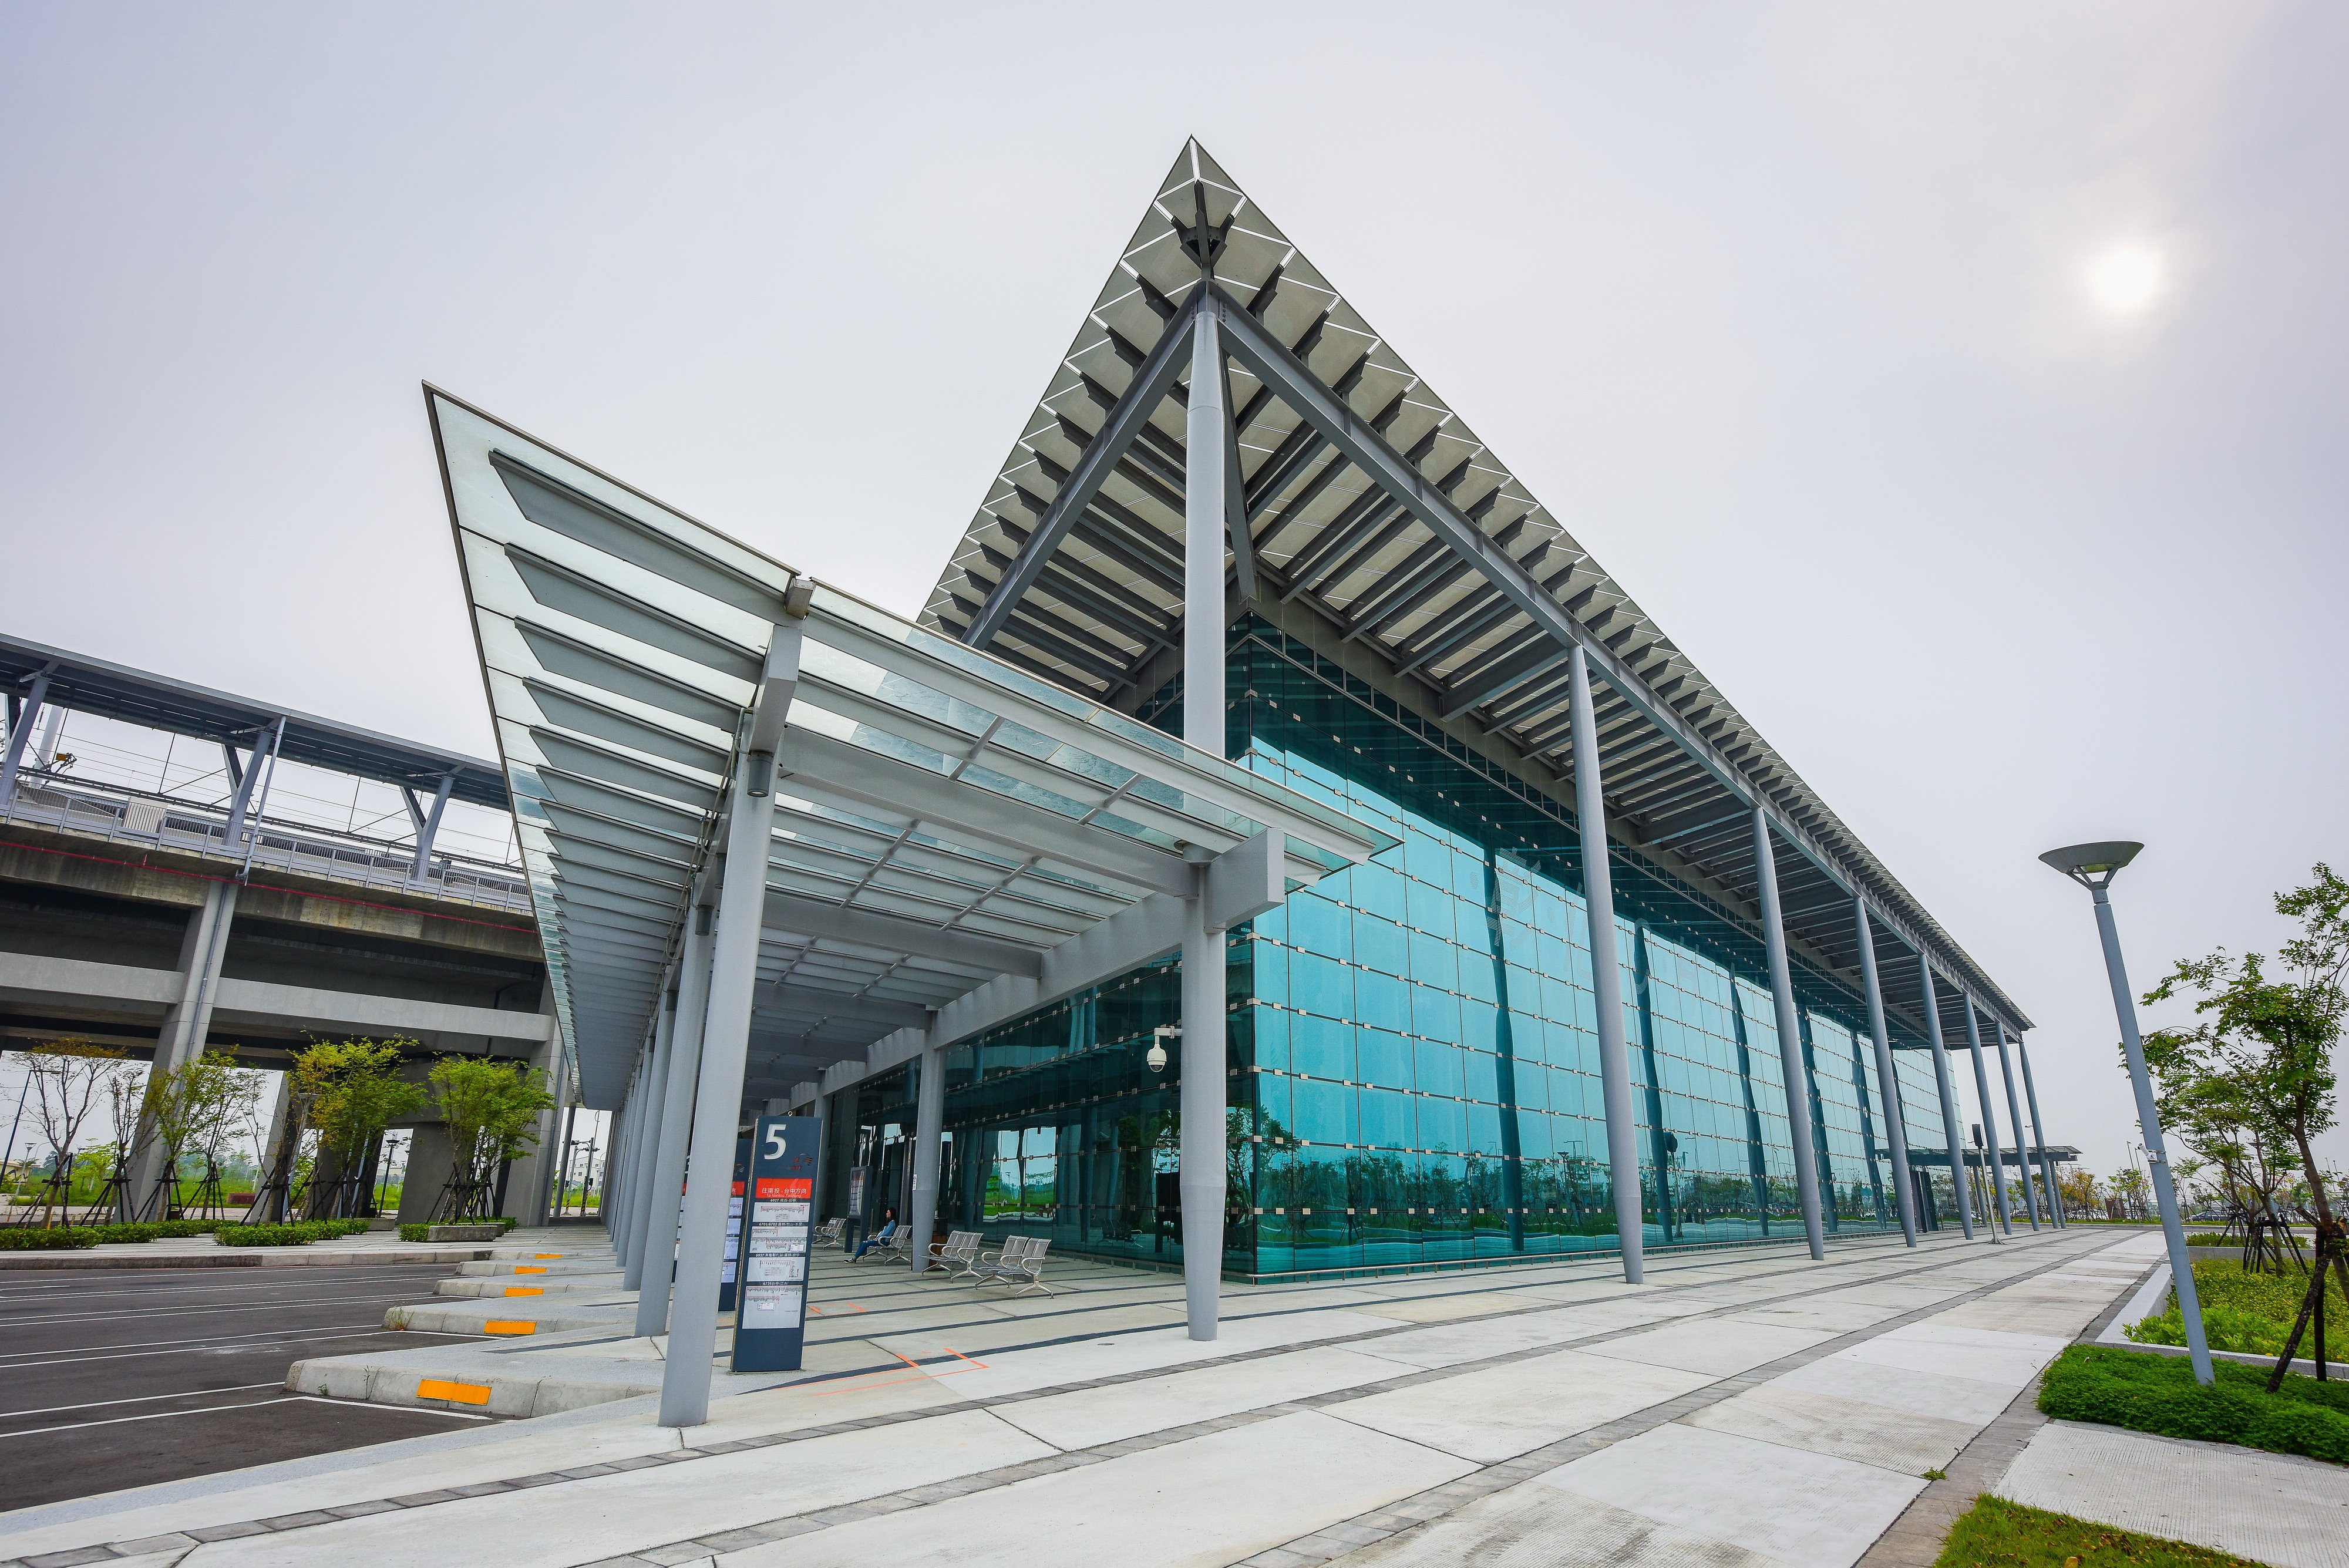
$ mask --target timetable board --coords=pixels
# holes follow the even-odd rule
[[[813,1117],[762,1116],[757,1122],[750,1146],[731,1370],[741,1372],[799,1369],[802,1365],[820,1121]]]

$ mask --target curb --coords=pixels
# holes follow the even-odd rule
[[[64,1254],[0,1254],[0,1272],[39,1270],[122,1270],[415,1264],[444,1262],[454,1263],[486,1260],[490,1255],[488,1248],[427,1251],[378,1250],[322,1253],[223,1250],[216,1253],[167,1253],[143,1257],[130,1254],[84,1255]]]

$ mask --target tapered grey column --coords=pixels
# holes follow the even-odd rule
[[[599,1217],[614,1251],[615,1260],[625,1268],[627,1243],[626,1226],[616,1218],[610,1171],[614,1156],[626,1146],[632,1130],[636,1100],[635,1074],[620,1105],[608,1120],[606,1129],[606,1179],[604,1202],[599,1206]],[[641,1052],[636,1074],[642,1071]]]
[[[2019,1172],[2024,1194],[2026,1211],[2032,1229],[2039,1230],[2038,1201],[2029,1149],[2026,1145],[2022,1112],[2003,1023],[1993,1020],[1997,1051],[2012,1128],[2015,1137]]]
[[[1970,993],[1964,993],[1964,1012],[1968,1041],[1977,1087],[1979,1106],[1982,1114],[1987,1159],[1999,1230],[2006,1235],[2012,1235],[2011,1205],[2003,1180],[2002,1156],[1982,1045],[1977,1011]]]
[[[2040,1170],[2052,1223],[2058,1230],[2067,1228],[2068,1220],[2064,1210],[2062,1190],[2055,1176],[2041,1119],[2026,1044],[2018,1035],[2015,1045],[2021,1065],[2033,1141],[2040,1152]]]
[[[1918,1244],[1919,1226],[1905,1127],[1905,1118],[1884,1012],[1871,919],[1865,900],[1856,898],[1857,932],[1868,1021],[1883,1100],[1883,1118],[1896,1186],[1897,1208],[1907,1246]]]
[[[1578,645],[1570,652],[1570,719],[1577,810],[1592,971],[1595,1018],[1612,1192],[1625,1282],[1639,1283],[1644,1281],[1644,1228],[1635,1119],[1632,1106],[1605,815],[1602,776],[1586,656]]]
[[[935,1231],[939,1176],[945,1073],[942,1048],[926,1047],[919,1057],[912,1192],[909,1207],[907,1255],[910,1267],[916,1274],[926,1272],[931,1263],[930,1244]]]
[[[1964,1158],[1963,1130],[1941,1023],[1936,984],[1930,964],[1920,950],[1921,1007],[1925,1017],[1941,1112],[1944,1122],[1953,1192],[1963,1235],[1969,1241],[1975,1236]]]
[[[178,994],[165,1012],[157,1038],[152,1071],[158,1074],[173,1070],[204,1054],[225,950],[239,899],[240,885],[232,880],[205,881],[202,902],[190,910],[185,924],[174,986]],[[167,1203],[161,1203],[164,1150],[157,1139],[152,1116],[142,1109],[138,1122],[138,1140],[131,1166],[132,1198],[140,1214],[158,1220],[169,1218]],[[150,1215],[147,1208],[160,1203]]]
[[[707,1420],[732,1167],[741,1108],[771,846],[776,758],[768,751],[752,747],[738,753],[725,830],[725,853],[696,1085],[688,1188],[679,1240],[674,1306],[663,1376],[659,1424],[676,1427],[698,1425]],[[761,705],[750,717],[753,738],[764,729],[780,736],[786,709],[798,677],[800,634],[795,625],[778,625],[766,660]]]
[[[1810,1253],[1815,1260],[1824,1258],[1824,1225],[1812,1122],[1808,1104],[1808,1077],[1802,1053],[1799,1021],[1793,994],[1775,861],[1774,841],[1764,811],[1757,802],[1752,816],[1759,897],[1784,1076],[1799,1198]]]
[[[1189,1338],[1203,1342],[1217,1337],[1226,1179],[1225,968],[1222,933],[1206,930],[1204,867],[1195,869],[1195,893],[1185,902],[1180,988],[1183,1026],[1178,1184]],[[1223,403],[1223,354],[1216,310],[1211,305],[1194,319],[1185,473],[1185,600],[1184,639],[1184,739],[1220,759],[1226,751],[1226,488],[1230,441],[1229,416]]]
[[[680,1205],[689,1176],[688,1161],[698,1133],[696,1085],[705,1051],[716,911],[699,905],[692,912],[680,957],[678,1012],[659,1076],[657,1117],[647,1124],[656,1144],[655,1158],[645,1164],[647,1189],[643,1205],[642,1280],[635,1331],[642,1336],[668,1333],[674,1279],[683,1272],[678,1251]],[[731,1171],[730,1150],[723,1170]]]
[[[623,1168],[624,1181],[617,1214],[626,1237],[623,1254],[623,1290],[641,1289],[648,1231],[647,1197],[653,1185],[649,1169],[657,1154],[658,1132],[668,1064],[675,1048],[674,991],[666,992],[653,1042],[644,1056],[636,1093],[635,1125]]]

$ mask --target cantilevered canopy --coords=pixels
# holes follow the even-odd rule
[[[287,722],[279,754],[289,760],[395,785],[432,790],[444,775],[451,777],[451,797],[502,810],[508,805],[503,781],[496,764],[188,683],[178,680],[18,639],[0,638],[0,689],[25,695],[36,677],[47,674],[45,701],[51,705],[243,750],[266,742],[281,716]]]
[[[1287,890],[1386,848],[1392,838],[1069,691],[817,583],[441,393],[428,391],[492,707],[564,1027],[576,1044],[587,1104],[617,1106],[690,909],[716,902],[712,857],[734,768],[773,755],[775,811],[750,1052],[750,1095],[771,1095],[981,990],[1039,1002],[1089,979],[1075,952],[1137,961],[1180,940],[1175,925],[1156,917],[1202,887],[1242,919]],[[798,639],[797,683],[777,691],[771,644]],[[1225,868],[1252,867],[1257,897],[1229,892]]]
[[[1783,844],[1779,878],[1790,942],[1815,964],[1857,976],[1856,898],[1900,944],[1883,952],[1883,982],[1899,1023],[1920,1023],[1920,954],[2018,1028],[2028,1021],[1816,794],[1214,161],[1194,142],[1176,161],[1056,371],[926,607],[923,623],[1115,705],[1133,709],[1172,673],[1182,639],[1186,400],[1194,317],[1213,312],[1224,350],[1237,461],[1226,483],[1233,611],[1252,606],[1288,628],[1309,618],[1317,642],[1384,661],[1392,686],[1430,718],[1498,746],[1527,778],[1569,801],[1574,773],[1567,692],[1570,649],[1581,647],[1599,682],[1599,750],[1611,837],[1733,910],[1759,918],[1753,809],[1761,806]]]

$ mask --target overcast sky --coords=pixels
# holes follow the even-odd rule
[[[427,378],[793,564],[908,613],[916,611],[1167,164],[1195,133],[2027,1011],[2048,1129],[2109,1173],[2133,1133],[2086,898],[2033,861],[2050,846],[2120,836],[2149,845],[2117,897],[2140,988],[2182,955],[2276,940],[2269,894],[2344,850],[2341,686],[2349,254],[2349,12],[2334,5],[2034,4],[1113,7],[816,6],[40,5],[0,9],[0,504],[8,632],[477,753],[492,748],[417,383]]]

